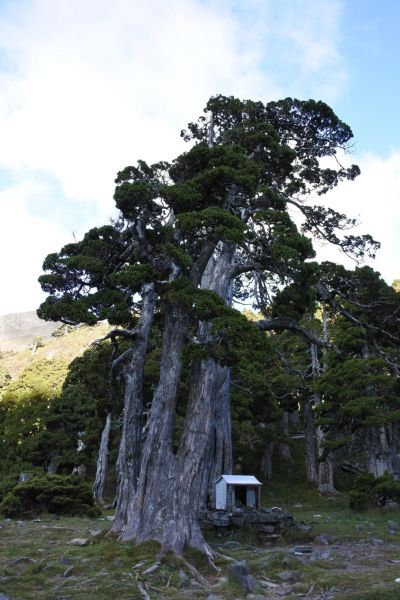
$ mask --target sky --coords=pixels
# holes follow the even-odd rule
[[[355,142],[347,161],[359,164],[362,174],[356,181],[344,183],[326,197],[332,207],[360,220],[359,232],[370,233],[383,244],[373,265],[389,283],[400,276],[400,122],[398,115],[400,95],[400,43],[397,31],[400,19],[400,3],[395,0],[257,0],[23,0],[0,0],[0,270],[1,276],[0,315],[36,309],[44,297],[37,282],[45,255],[82,236],[89,227],[104,224],[114,215],[113,198],[115,173],[140,158],[150,162],[169,160],[186,148],[178,132],[200,115],[209,97],[218,93],[267,102],[288,96],[320,99],[330,104],[339,117],[352,127]],[[330,260],[342,260],[338,253],[329,255]],[[320,256],[328,257],[326,248]]]

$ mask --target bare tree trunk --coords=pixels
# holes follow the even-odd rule
[[[334,486],[334,481],[333,458],[330,452],[323,459],[324,451],[324,443],[326,439],[326,434],[324,429],[320,426],[316,428],[317,448],[319,461],[318,464],[318,490],[321,494],[328,495],[336,494],[337,492]],[[318,348],[313,344],[311,345],[312,367],[312,372],[314,377],[320,376],[321,369],[318,357]],[[328,315],[325,305],[323,305],[322,315],[323,321],[323,338],[326,343],[328,340]],[[320,405],[321,399],[319,395],[314,394],[314,407]],[[326,370],[327,366],[326,361],[326,351],[324,348],[323,355],[323,366],[322,370]]]
[[[220,389],[219,366],[212,358],[204,358],[192,366],[187,409],[182,437],[176,455],[173,454],[172,439],[177,385],[179,381],[181,356],[185,327],[184,320],[176,308],[175,318],[171,320],[171,312],[168,312],[164,335],[159,384],[152,404],[149,420],[149,430],[143,451],[141,470],[136,494],[129,508],[128,521],[121,534],[121,539],[139,541],[156,540],[161,543],[163,552],[171,550],[180,554],[186,545],[197,548],[211,556],[211,552],[198,525],[198,514],[202,501],[202,487],[204,480],[212,428],[215,422],[215,395]],[[234,251],[234,244],[222,244],[210,260],[201,282],[202,289],[211,289],[225,298],[228,290]],[[210,324],[201,322],[197,337],[201,344],[210,340]]]
[[[300,421],[299,412],[297,409],[290,412],[289,413],[289,423],[292,427],[297,428],[300,426]]]
[[[261,466],[262,472],[264,476],[267,480],[272,480],[272,476],[273,472],[272,467],[272,459],[274,446],[274,442],[271,441],[266,444],[263,455]]]
[[[390,425],[377,427],[371,427],[367,429],[366,436],[366,451],[368,472],[372,473],[376,477],[382,477],[386,472],[391,475],[398,477],[398,473],[396,468],[398,460],[397,455],[397,441],[391,439],[394,437]]]
[[[279,442],[279,458],[284,461],[289,463],[293,462],[293,458],[292,458],[290,446],[287,442]],[[285,438],[288,438],[289,434],[289,428],[288,430],[289,422],[289,415],[288,411],[283,411],[282,418],[282,432]]]
[[[387,473],[393,476],[397,479],[399,477],[398,436],[397,424],[388,424],[375,427],[369,427],[366,432],[365,439],[365,449],[367,466],[368,472],[374,475],[374,477],[380,477]],[[363,359],[368,360],[371,355],[369,347],[366,343],[362,349]],[[366,395],[374,395],[374,385],[368,385],[366,391]]]
[[[93,497],[95,501],[100,504],[104,504],[104,490],[108,469],[109,446],[109,442],[111,426],[111,412],[107,412],[105,425],[102,432],[97,461],[96,474],[95,480],[93,486]]]
[[[131,495],[126,520],[122,528],[113,527],[113,531],[121,532],[121,540],[133,539],[138,543],[150,539],[157,540],[164,545],[165,521],[168,517],[168,510],[177,476],[176,461],[173,452],[173,433],[176,403],[176,394],[181,375],[182,359],[182,351],[186,326],[186,318],[180,307],[169,307],[165,321],[159,381],[153,399],[148,420],[148,433],[143,447],[139,478],[135,492]],[[185,488],[186,482],[181,481],[180,485]]]
[[[212,506],[215,506],[215,483],[221,474],[231,474],[233,465],[231,427],[230,408],[230,374],[229,367],[217,367],[218,390],[215,395],[214,408],[215,413],[212,427],[210,433],[210,440],[208,444],[208,448],[201,495],[204,504],[206,504],[208,498]]]
[[[129,358],[129,365],[124,371],[125,384],[124,403],[124,417],[118,457],[116,466],[117,476],[116,512],[112,531],[120,531],[126,522],[128,507],[135,492],[140,466],[142,438],[143,392],[143,375],[145,360],[154,314],[156,297],[153,283],[145,286],[142,292],[143,303],[140,318],[137,327],[137,337]]]
[[[306,478],[309,483],[318,483],[318,475],[316,467],[315,437],[315,429],[313,417],[313,408],[315,400],[314,395],[312,395],[305,401],[304,412],[305,442],[305,458]]]

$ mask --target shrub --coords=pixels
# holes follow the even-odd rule
[[[0,512],[6,516],[12,518],[33,516],[43,513],[48,513],[70,515],[85,514],[91,516],[96,516],[101,513],[93,504],[93,499],[90,485],[78,476],[47,475],[33,477],[27,481],[12,488],[4,497],[0,505]]]
[[[392,476],[386,473],[381,477],[376,478],[370,473],[360,475],[356,479],[353,488],[350,493],[350,508],[357,511],[361,511],[370,508],[384,506],[390,501],[400,501],[400,482],[394,480]]]
[[[1,477],[0,482],[0,503],[7,494],[14,488],[15,488],[18,483],[19,477],[19,475],[8,475],[6,476],[0,476]]]

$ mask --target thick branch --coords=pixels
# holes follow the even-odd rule
[[[338,352],[337,348],[332,344],[319,338],[315,333],[302,327],[297,321],[284,317],[276,317],[274,318],[257,321],[255,324],[258,328],[264,331],[274,331],[278,330],[281,331],[288,330],[295,333],[307,341],[320,347],[333,348]]]

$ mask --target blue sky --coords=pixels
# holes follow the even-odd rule
[[[0,255],[3,286],[0,301],[0,314],[35,309],[43,297],[37,282],[44,256],[83,234],[88,227],[105,222],[113,215],[113,182],[117,171],[140,158],[151,161],[171,158],[184,148],[178,132],[189,121],[197,117],[209,96],[218,92],[266,101],[288,96],[324,99],[353,130],[356,142],[349,160],[361,164],[362,175],[355,183],[344,184],[327,197],[327,203],[361,220],[360,231],[371,233],[383,243],[375,265],[389,282],[400,275],[400,123],[397,116],[400,96],[398,25],[400,21],[400,4],[392,0],[223,0],[150,0],[146,2],[123,0],[21,0],[17,2],[0,1]],[[323,247],[320,257],[340,260],[340,256]]]

